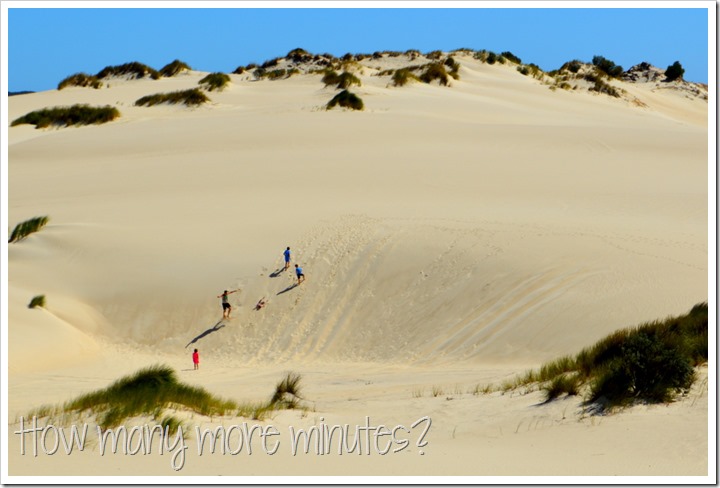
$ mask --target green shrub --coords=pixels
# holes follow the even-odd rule
[[[676,392],[689,388],[694,379],[693,367],[708,362],[708,307],[706,302],[694,306],[687,314],[616,331],[572,357],[567,356],[543,365],[539,371],[532,370],[517,378],[504,384],[503,389],[513,389],[527,384],[551,382],[544,387],[548,401],[563,393],[574,394],[585,384],[591,386],[585,404],[601,404],[605,406],[627,405],[635,401],[664,402],[671,400]]]
[[[40,295],[33,297],[28,305],[28,308],[34,308],[39,307],[44,308],[45,306],[45,296],[43,295]]]
[[[198,83],[200,85],[207,85],[205,87],[208,91],[212,91],[216,90],[220,91],[225,88],[230,81],[229,75],[222,73],[217,72],[215,73],[211,73],[201,79]]]
[[[493,52],[488,52],[487,57],[485,62],[488,64],[496,64],[494,63],[498,60],[498,56]]]
[[[160,75],[164,77],[172,77],[178,74],[183,71],[187,71],[191,70],[191,67],[185,63],[179,60],[175,60],[163,67],[159,72]]]
[[[211,100],[199,89],[195,87],[195,89],[150,95],[138,99],[135,103],[136,106],[151,106],[164,103],[173,104],[183,104],[187,106],[198,106]]]
[[[438,80],[439,83],[444,86],[447,86],[448,82],[448,74],[443,64],[441,63],[432,63],[426,66],[426,70],[421,74],[419,78],[422,82],[426,83],[430,83],[435,80]]]
[[[57,107],[31,112],[13,121],[10,126],[16,126],[22,124],[28,124],[35,125],[37,129],[48,127],[52,125],[57,126],[87,125],[94,124],[100,124],[112,121],[120,116],[119,111],[115,108],[110,106],[100,107],[92,107],[88,105],[75,105],[68,107]]]
[[[327,105],[327,110],[331,109],[337,105],[355,110],[364,110],[364,105],[361,99],[356,95],[352,93],[347,90],[343,90],[343,91],[336,95]]]
[[[600,70],[610,77],[614,78],[618,78],[622,75],[623,71],[622,67],[607,59],[601,56],[593,56],[592,64]]]
[[[156,80],[161,77],[159,72],[141,63],[134,62],[124,64],[115,66],[110,66],[106,67],[97,74],[97,78],[102,79],[113,76],[129,76],[133,79],[143,78],[148,76],[152,79]]]
[[[90,75],[83,73],[78,73],[68,77],[61,81],[58,85],[58,90],[71,86],[86,87],[90,87],[96,89],[102,88],[102,83],[96,76]]]
[[[49,220],[49,216],[42,216],[40,217],[35,217],[17,224],[11,234],[8,242],[11,243],[18,242],[24,239],[31,234],[37,232],[47,224]]]
[[[676,61],[666,69],[665,74],[666,78],[662,81],[669,82],[674,81],[678,79],[682,79],[685,71],[679,61]]]
[[[623,404],[632,399],[639,399],[655,402],[665,402],[670,400],[676,391],[689,388],[692,383],[694,374],[691,362],[677,347],[667,343],[658,335],[640,332],[632,335],[622,344],[619,355],[607,363],[593,384],[590,399],[592,403],[606,398],[611,404]]]

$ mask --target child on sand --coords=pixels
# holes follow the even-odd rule
[[[194,351],[192,355],[192,357],[194,365],[194,369],[197,370],[199,369],[199,354],[198,349],[194,349]]]
[[[288,270],[290,266],[291,254],[290,247],[287,247],[283,254],[284,255],[285,265],[284,270]]]
[[[264,296],[263,298],[260,299],[256,305],[255,310],[259,310],[263,308],[267,303],[267,301]]]
[[[228,295],[236,292],[240,290],[227,291],[229,290],[225,290],[222,294],[217,297],[222,298],[223,318],[230,318],[230,315],[232,308],[229,302]]]
[[[300,265],[295,264],[296,274],[298,280],[298,284],[302,283],[305,279],[305,276],[301,267],[298,266]]]

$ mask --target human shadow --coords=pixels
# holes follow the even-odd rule
[[[269,275],[270,278],[275,278],[280,276],[285,269],[283,268],[279,268]]]
[[[186,348],[195,343],[202,338],[212,333],[217,331],[222,328],[226,326],[225,325],[220,319],[212,328],[208,329],[197,336],[190,342],[186,345]]]
[[[290,291],[298,286],[298,285],[296,282],[285,289],[277,293],[277,295],[280,295]]]

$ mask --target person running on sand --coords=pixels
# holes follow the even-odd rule
[[[298,281],[298,284],[302,283],[305,279],[305,276],[301,267],[298,266],[300,265],[295,264],[295,268]]]
[[[285,265],[284,270],[288,270],[290,266],[291,254],[290,247],[287,247],[283,254],[284,255]]]
[[[192,357],[194,365],[194,369],[197,370],[199,369],[199,354],[198,349],[194,349],[194,351],[192,355]]]
[[[240,290],[227,291],[229,290],[224,290],[223,294],[222,294],[217,297],[222,299],[223,318],[230,318],[230,315],[232,308],[229,302],[228,295],[236,292]]]
[[[267,302],[264,296],[263,298],[260,299],[256,305],[255,310],[259,310],[263,308],[267,303]]]

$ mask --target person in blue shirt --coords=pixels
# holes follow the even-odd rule
[[[284,254],[285,265],[284,270],[288,270],[290,266],[291,254],[290,247],[287,247],[283,254]]]
[[[295,264],[295,268],[298,281],[298,284],[302,283],[305,279],[305,276],[301,267],[298,266],[300,265]]]

